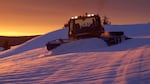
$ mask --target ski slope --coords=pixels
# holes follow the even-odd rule
[[[0,52],[0,84],[10,83],[11,84],[31,84],[29,83],[36,84],[150,84],[150,65],[149,67],[150,61],[150,24],[137,24],[135,25],[119,25],[105,26],[106,31],[124,31],[126,35],[133,38],[129,40],[125,41],[120,44],[109,47],[102,40],[94,38],[92,39],[78,40],[80,41],[65,44],[53,50],[48,52],[45,47],[45,43],[50,40],[58,38],[67,38],[67,29],[61,29],[57,31],[51,32],[42,36],[38,37],[18,46],[16,46],[7,51]]]

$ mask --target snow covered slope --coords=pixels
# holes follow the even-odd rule
[[[66,34],[68,30],[64,29],[51,33],[47,34],[32,40],[26,43],[11,49],[11,50],[0,53],[1,58],[0,59],[0,84],[10,83],[11,84],[22,84],[26,83],[39,84],[149,84],[150,82],[150,65],[149,67],[150,61],[150,24],[140,24],[138,25],[124,25],[116,26],[118,25],[110,26],[106,26],[106,31],[116,31],[114,30],[120,31],[120,30],[124,31],[126,35],[132,37],[133,39],[125,41],[123,43],[109,47],[108,48],[102,40],[94,39],[90,39],[78,41],[74,43],[65,44],[59,47],[52,51],[48,52],[44,46],[46,41],[53,39],[61,37],[67,38]]]
[[[46,43],[51,40],[62,38],[66,39],[67,37],[68,39],[67,32],[68,32],[67,28],[63,28],[65,29],[56,30],[58,31],[51,32],[42,36],[40,36],[25,43],[21,45],[17,46],[14,47],[2,53],[0,53],[0,58],[1,58],[13,55],[24,52],[25,51],[26,51],[38,48],[45,46]]]
[[[3,51],[4,49],[5,48],[0,47],[0,51]]]
[[[129,36],[130,37],[138,37],[149,36],[150,32],[149,30],[150,28],[150,23],[148,24],[142,24],[128,25],[117,25],[109,26],[105,26],[106,31],[124,31],[125,35]]]

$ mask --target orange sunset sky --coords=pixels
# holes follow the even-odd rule
[[[149,6],[150,0],[0,0],[0,35],[7,36],[20,36],[31,35],[44,34],[51,31],[62,28],[64,24],[68,21],[71,16],[84,14],[85,12],[92,13],[100,14],[101,16],[105,15],[109,17],[112,24],[131,24],[146,23],[150,22],[150,4]]]

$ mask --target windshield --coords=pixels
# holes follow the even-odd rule
[[[95,20],[96,21],[94,17],[89,17],[91,18],[79,19],[75,20],[75,24],[79,24],[80,27],[90,27],[93,23],[94,25]]]

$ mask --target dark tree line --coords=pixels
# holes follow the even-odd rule
[[[4,50],[10,49],[9,41],[7,40],[5,40],[3,46]]]

